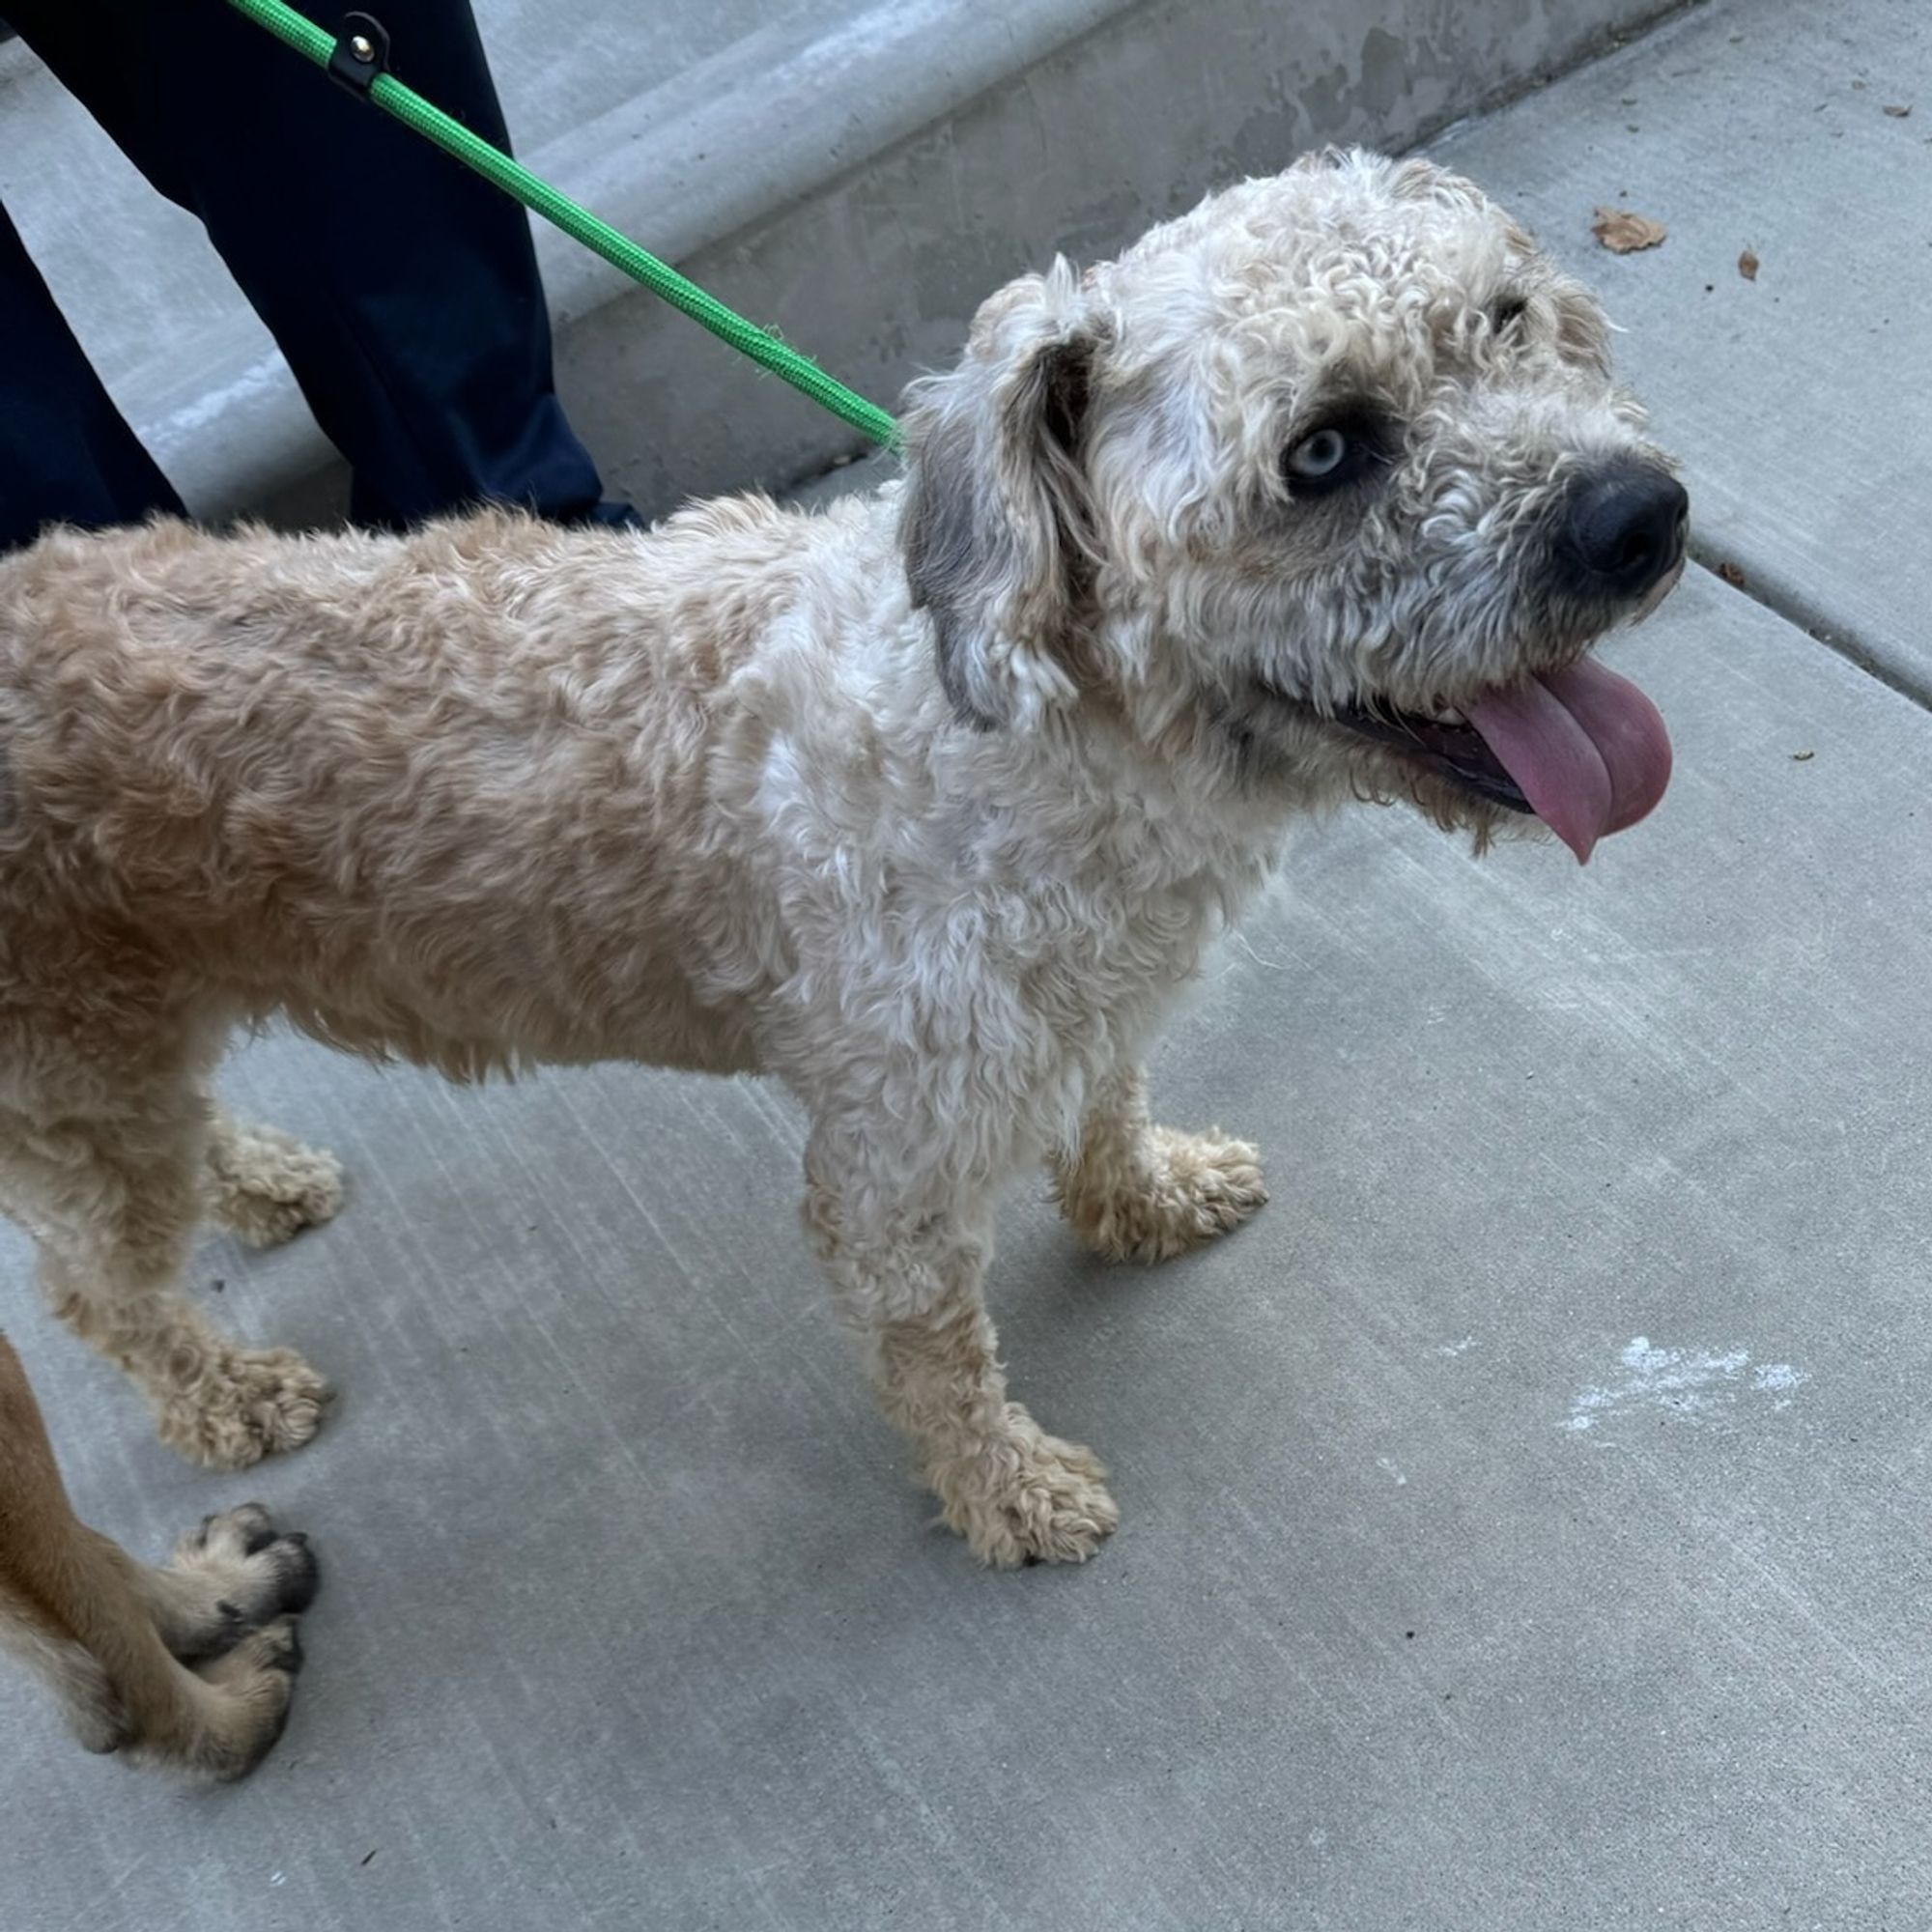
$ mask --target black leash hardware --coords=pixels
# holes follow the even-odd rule
[[[346,14],[327,68],[330,76],[351,93],[366,99],[376,79],[388,71],[389,36],[380,21],[368,14],[353,12]]]

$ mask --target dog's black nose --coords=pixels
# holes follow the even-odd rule
[[[1688,494],[1674,478],[1647,466],[1622,465],[1582,479],[1572,493],[1557,548],[1565,571],[1579,591],[1627,599],[1639,599],[1677,567],[1684,554],[1689,509]]]

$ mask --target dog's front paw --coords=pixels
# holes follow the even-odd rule
[[[156,1610],[164,1640],[179,1659],[196,1661],[222,1655],[249,1632],[278,1617],[306,1611],[316,1593],[319,1568],[304,1533],[283,1531],[264,1504],[250,1502],[205,1518],[198,1528],[180,1539],[163,1577],[164,1601]]]
[[[931,1482],[941,1500],[944,1522],[965,1538],[975,1556],[991,1567],[1008,1568],[1035,1561],[1084,1562],[1119,1523],[1119,1510],[1104,1486],[1105,1469],[1090,1450],[1044,1435],[1021,1406],[1007,1405],[1007,1432],[935,1470]]]
[[[193,1381],[168,1395],[157,1405],[161,1440],[195,1462],[213,1468],[236,1469],[251,1465],[267,1454],[297,1448],[314,1436],[330,1392],[325,1380],[293,1350],[247,1350],[224,1349]]]
[[[1086,1246],[1108,1260],[1152,1264],[1185,1253],[1236,1228],[1268,1199],[1255,1146],[1212,1132],[1194,1136],[1156,1126],[1148,1132],[1144,1163],[1130,1176],[1122,1175],[1110,1185],[1092,1187],[1083,1174],[1062,1192],[1062,1208]]]

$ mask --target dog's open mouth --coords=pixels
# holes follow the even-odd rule
[[[1671,747],[1663,721],[1648,697],[1631,682],[1585,659],[1562,670],[1532,677],[1522,684],[1487,693],[1462,711],[1426,715],[1382,707],[1347,709],[1334,715],[1333,724],[1384,745],[1493,804],[1541,817],[1584,863],[1600,838],[1636,824],[1659,804],[1671,775]]]

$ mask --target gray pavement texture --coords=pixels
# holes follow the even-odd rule
[[[1479,179],[1596,285],[1628,332],[1619,359],[1684,457],[1704,554],[1738,565],[1753,590],[1822,629],[1922,698],[1932,697],[1932,634],[1922,620],[1932,589],[1925,459],[1932,434],[1932,13],[1918,0],[1804,7],[1772,0],[1701,7],[1562,83],[1560,113],[1537,94],[1434,145],[1440,157]],[[1631,207],[1665,224],[1670,236],[1657,250],[1621,257],[1604,252],[1588,234],[1594,207]],[[1739,270],[1745,252],[1757,256],[1754,280]]]
[[[328,1569],[290,1734],[246,1785],[192,1796],[74,1752],[18,1676],[0,1676],[0,1923],[26,1932],[312,1927],[1341,1928],[1353,1932],[1534,1932],[1619,1926],[1916,1928],[1932,1921],[1927,1573],[1932,1342],[1931,717],[1846,650],[1910,682],[1923,660],[1925,332],[1932,25],[1893,0],[1711,6],[1443,143],[1609,294],[1663,439],[1685,455],[1711,555],[1744,567],[1743,592],[1703,569],[1609,657],[1653,692],[1674,730],[1678,775],[1660,812],[1578,869],[1556,846],[1505,845],[1482,863],[1407,813],[1361,811],[1300,840],[1275,896],[1223,952],[1152,1066],[1162,1115],[1251,1133],[1269,1158],[1274,1202],[1232,1241],[1157,1272],[1122,1273],[1080,1256],[1034,1184],[1015,1187],[992,1291],[1017,1394],[1111,1463],[1125,1524],[1092,1566],[991,1576],[940,1532],[833,1327],[794,1219],[800,1123],[773,1091],[609,1068],[465,1093],[272,1038],[242,1054],[227,1086],[236,1104],[338,1149],[355,1185],[340,1222],[268,1257],[210,1242],[197,1270],[236,1328],[301,1347],[345,1391],[315,1445],[237,1480],[196,1474],[159,1448],[132,1393],[35,1310],[20,1245],[0,1247],[0,1310],[39,1383],[82,1512],[141,1549],[249,1491],[314,1531]],[[1589,242],[1589,211],[1620,190],[1673,230],[1662,250],[1619,262]]]

